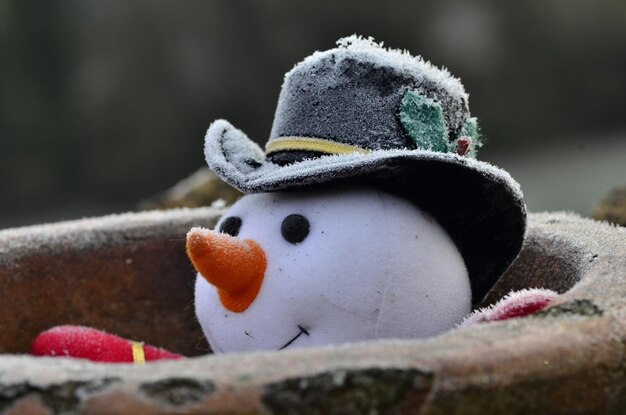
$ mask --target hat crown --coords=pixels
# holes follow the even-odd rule
[[[475,148],[479,143],[474,119],[470,117],[467,96],[460,81],[449,74],[447,70],[437,68],[422,59],[400,51],[386,49],[372,40],[353,36],[338,40],[338,47],[324,52],[316,52],[298,64],[286,75],[281,91],[269,141],[287,137],[308,138],[327,140],[354,148],[371,150],[408,149],[417,148],[441,152],[453,152],[455,140],[464,135],[475,135]]]

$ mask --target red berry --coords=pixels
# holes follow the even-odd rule
[[[472,142],[471,138],[466,136],[461,136],[456,142],[456,150],[455,148],[456,153],[462,156],[466,155],[469,152]]]

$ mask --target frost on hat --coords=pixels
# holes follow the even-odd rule
[[[385,49],[371,40],[353,36],[339,40],[339,48],[315,53],[297,65],[285,76],[268,145],[284,137],[300,136],[330,138],[334,141],[373,150],[405,148],[418,148],[446,152],[453,149],[454,142],[462,132],[467,136],[474,121],[469,115],[467,96],[460,81],[447,72],[405,52]],[[479,146],[478,136],[474,135],[475,146]]]
[[[375,186],[407,199],[434,216],[456,243],[466,263],[472,284],[473,303],[477,304],[516,257],[522,245],[526,221],[526,213],[519,185],[503,170],[474,158],[481,143],[476,120],[470,115],[467,96],[460,81],[444,70],[406,52],[386,49],[369,39],[353,36],[339,40],[337,48],[312,54],[287,73],[281,90],[273,125],[265,151],[227,121],[219,120],[210,125],[205,142],[205,155],[209,167],[228,183],[246,193],[268,192],[321,187],[341,183]]]

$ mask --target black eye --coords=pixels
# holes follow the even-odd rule
[[[240,230],[242,223],[241,218],[237,217],[227,217],[221,224],[219,228],[219,232],[228,234],[232,236],[237,236]]]
[[[285,240],[293,244],[301,242],[305,239],[309,232],[310,225],[308,220],[304,216],[297,214],[292,214],[284,218],[281,225],[281,233]]]

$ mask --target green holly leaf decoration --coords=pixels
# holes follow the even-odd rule
[[[440,104],[429,98],[409,90],[404,94],[401,105],[400,116],[400,121],[403,127],[418,148],[440,152],[449,152],[451,149],[448,140],[448,132],[444,120],[442,108]]]

